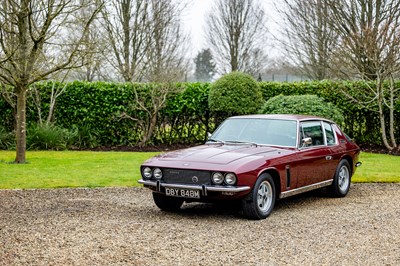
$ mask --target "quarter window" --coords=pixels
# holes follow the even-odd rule
[[[328,122],[323,122],[326,138],[326,142],[328,146],[336,144],[336,141],[335,134],[332,128],[331,124],[327,123]]]

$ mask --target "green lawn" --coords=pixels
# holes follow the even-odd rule
[[[140,177],[139,165],[145,160],[157,154],[158,153],[138,152],[94,152],[62,151],[32,151],[27,153],[28,164],[22,165],[10,164],[13,160],[15,155],[15,151],[0,151],[0,189],[27,188],[47,188],[70,187],[94,187],[117,186],[138,186],[137,181]],[[360,160],[363,164],[357,171],[353,178],[352,182],[400,182],[400,157],[396,156],[385,155],[366,153],[361,153]]]
[[[400,182],[400,156],[396,156],[383,154],[377,154],[361,152],[360,161],[362,162],[362,166],[357,169],[352,179],[352,182],[396,182],[396,183]]]
[[[94,187],[117,186],[136,186],[140,175],[139,167],[143,161],[157,154],[158,153],[120,152],[56,151],[35,151],[27,152],[27,159],[29,163],[24,165],[8,164],[15,159],[15,151],[0,151],[0,189],[9,188],[47,188],[70,187]]]

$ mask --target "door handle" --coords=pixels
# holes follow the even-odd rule
[[[332,156],[326,156],[326,160],[332,160]]]

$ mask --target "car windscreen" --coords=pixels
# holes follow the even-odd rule
[[[296,147],[297,133],[297,122],[293,120],[263,119],[261,118],[230,118],[223,122],[210,138],[214,140],[226,142],[248,142],[263,145],[281,146],[290,147]]]

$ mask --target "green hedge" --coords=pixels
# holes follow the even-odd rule
[[[147,96],[149,91],[157,84],[122,83],[86,82],[75,81],[67,84],[65,92],[58,98],[54,115],[54,121],[57,126],[68,129],[77,129],[85,132],[84,136],[90,134],[95,137],[95,146],[101,146],[136,145],[142,133],[136,122],[129,119],[122,119],[120,114],[125,113],[134,118],[144,118],[144,111],[138,110],[135,98],[135,89],[139,97],[147,107],[151,106],[150,100]],[[158,123],[155,134],[150,144],[156,145],[165,143],[172,144],[180,143],[185,144],[199,143],[205,140],[207,131],[214,130],[209,122],[208,101],[209,83],[176,83],[178,93],[172,93],[167,99],[165,106],[159,114]],[[47,117],[51,92],[53,82],[35,83],[41,94],[42,117]],[[13,128],[12,108],[0,97],[0,117],[2,122],[1,126],[9,131]],[[27,112],[28,129],[33,128],[38,121],[38,113],[32,99],[28,97]],[[86,141],[81,147],[93,147],[92,143]],[[56,83],[57,88],[61,89],[66,84]]]
[[[280,94],[285,95],[300,95],[311,94],[316,95],[325,99],[325,101],[332,103],[341,110],[344,116],[344,124],[342,125],[342,129],[359,143],[362,144],[367,144],[382,145],[380,130],[380,124],[378,114],[351,101],[341,92],[341,88],[345,87],[352,94],[356,95],[358,91],[366,91],[374,84],[363,82],[338,82],[323,80],[325,81],[297,82],[292,83],[268,82],[262,82],[261,86],[264,98],[268,99]],[[400,111],[395,114],[397,123],[394,128],[400,128]],[[400,133],[397,131],[397,138],[400,139]],[[395,85],[400,88],[400,81]],[[389,117],[388,111],[385,117]]]
[[[124,112],[135,118],[144,118],[144,112],[136,109],[137,105],[135,98],[135,90],[146,105],[151,105],[147,93],[157,84],[117,83],[95,82],[91,83],[76,81],[67,84],[66,91],[57,100],[55,115],[55,125],[62,128],[79,131],[96,140],[94,143],[87,143],[84,136],[80,136],[82,147],[129,145],[136,145],[142,133],[136,122],[128,119],[121,119],[120,114]],[[219,118],[210,118],[208,103],[210,83],[178,83],[174,85],[179,88],[168,97],[164,108],[159,112],[157,128],[150,144],[156,145],[165,143],[172,144],[182,143],[187,144],[201,143],[205,140],[207,131],[213,132],[215,124],[213,119]],[[349,101],[341,92],[340,87],[345,86],[350,89],[356,90],[368,90],[368,84],[361,82],[344,82],[322,81],[318,82],[299,82],[295,83],[259,82],[265,100],[278,95],[299,95],[312,94],[323,98],[340,109],[344,116],[343,129],[360,144],[381,144],[379,120],[377,113],[366,109]],[[7,131],[11,131],[14,124],[11,106],[0,98],[0,126]],[[34,84],[40,88],[42,99],[41,103],[43,116],[47,116],[50,94],[53,83],[49,82]],[[31,127],[38,121],[37,111],[31,99],[28,98],[27,120]],[[400,128],[400,113],[396,112],[396,128]],[[55,83],[60,88],[66,84]],[[399,136],[399,132],[395,133]]]

